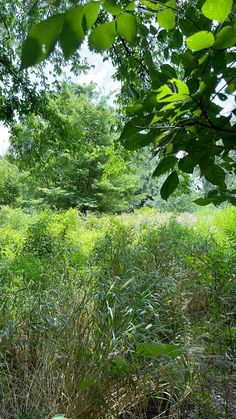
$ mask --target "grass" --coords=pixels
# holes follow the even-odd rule
[[[60,413],[69,418],[143,418],[147,417],[174,418],[233,418],[233,371],[235,360],[235,274],[236,270],[235,229],[236,209],[229,208],[205,214],[190,214],[175,218],[170,214],[159,214],[153,210],[144,210],[118,216],[82,217],[73,210],[63,213],[44,212],[30,214],[4,207],[0,212],[1,245],[0,272],[1,289],[0,304],[1,315],[0,320],[0,417],[20,419],[33,418],[50,418]]]

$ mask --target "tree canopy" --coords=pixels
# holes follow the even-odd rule
[[[42,64],[23,72],[19,71],[21,59],[21,54],[22,44],[30,29],[44,19],[51,15],[67,10],[69,3],[68,1],[55,2],[50,0],[42,2],[29,0],[18,0],[14,1],[8,0],[1,1],[0,22],[0,36],[1,40],[0,55],[0,120],[9,126],[13,123],[17,117],[33,112],[42,113],[45,106],[45,92],[52,88],[48,80],[49,71],[51,72],[50,76],[55,82],[61,73],[63,66],[67,65],[75,74],[89,67],[81,60],[78,52],[74,54],[70,61],[65,62],[64,56],[58,48],[48,59],[47,62],[48,66]]]
[[[188,0],[184,1],[166,0],[154,1],[150,0],[124,1],[105,0],[82,3],[57,1],[51,9],[47,18],[36,23],[32,22],[28,25],[29,31],[22,44],[21,64],[22,74],[28,73],[27,68],[40,64],[45,59],[53,59],[53,54],[61,51],[65,60],[71,59],[86,38],[90,49],[104,54],[104,59],[110,56],[117,70],[116,77],[123,81],[123,86],[120,100],[126,111],[126,121],[120,139],[127,149],[134,150],[147,146],[151,147],[154,155],[158,155],[158,163],[153,176],[168,175],[160,190],[162,198],[167,199],[175,191],[182,179],[198,170],[202,178],[207,180],[212,186],[206,196],[197,200],[198,204],[202,205],[210,203],[219,204],[227,200],[234,205],[236,201],[236,190],[229,185],[226,174],[235,175],[236,165],[234,152],[236,145],[235,116],[236,112],[235,101],[236,82],[235,69],[236,55],[235,2],[231,0]],[[231,97],[231,109],[226,115],[224,102]]]
[[[81,211],[94,210],[102,212],[124,211],[132,207],[143,197],[140,176],[136,165],[131,165],[126,151],[121,144],[116,144],[118,136],[111,132],[111,126],[115,126],[115,118],[111,108],[107,104],[105,98],[101,98],[92,86],[84,87],[73,84],[62,83],[59,90],[53,94],[49,95],[48,104],[44,112],[45,116],[32,114],[28,115],[13,127],[9,155],[22,171],[28,171],[28,179],[25,183],[25,193],[23,198],[28,206],[32,201],[49,205],[58,208],[78,207]]]

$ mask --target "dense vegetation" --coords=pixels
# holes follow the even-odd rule
[[[120,130],[121,118],[117,113],[107,102],[107,98],[101,96],[94,85],[82,86],[67,82],[62,82],[56,91],[49,93],[43,115],[31,113],[21,117],[19,122],[12,124],[9,150],[7,155],[0,160],[0,174],[1,204],[17,206],[23,208],[40,208],[49,207],[59,209],[75,207],[83,212],[92,211],[109,213],[129,211],[144,206],[159,208],[163,210],[192,211],[196,206],[193,202],[194,198],[202,195],[209,183],[203,183],[198,174],[190,180],[184,179],[182,186],[167,203],[161,199],[159,195],[162,179],[158,182],[152,175],[155,168],[156,160],[149,151],[138,154],[134,151],[127,151],[118,140]],[[196,180],[198,187],[194,184]]]
[[[101,98],[93,86],[83,87],[78,85],[63,83],[58,91],[49,97],[48,105],[44,112],[44,117],[33,114],[28,115],[12,128],[10,155],[15,164],[23,171],[28,172],[28,191],[24,194],[27,205],[43,202],[57,208],[63,208],[78,207],[81,211],[94,210],[108,212],[123,210],[130,208],[143,197],[137,191],[142,189],[142,184],[136,165],[130,165],[130,160],[128,154],[121,145],[117,145],[117,135],[113,132],[115,128],[115,114],[107,104],[105,98]]]
[[[76,210],[58,213],[49,210],[28,214],[19,209],[4,207],[0,210],[1,239],[1,306],[0,414],[4,418],[46,418],[62,412],[69,418],[107,417],[132,418],[150,417],[201,418],[233,418],[235,404],[233,382],[235,331],[235,290],[236,252],[235,208],[174,218],[169,214],[160,215],[156,210],[140,210],[132,215],[85,217],[78,215]]]
[[[128,149],[139,149],[150,144],[160,159],[155,171],[155,176],[168,173],[160,191],[162,198],[167,199],[176,189],[182,181],[197,169],[203,177],[213,185],[206,196],[197,201],[202,205],[212,202],[216,204],[226,201],[235,204],[235,188],[227,182],[226,174],[235,174],[235,106],[234,101],[236,88],[235,79],[235,45],[236,41],[235,28],[235,0],[190,0],[186,1],[164,0],[156,1],[142,0],[135,2],[125,0],[118,2],[112,0],[83,2],[59,0],[50,5],[49,17],[45,15],[45,10],[38,2],[31,8],[23,27],[23,35],[16,30],[16,59],[19,63],[19,39],[22,45],[21,60],[21,70],[34,66],[32,70],[38,72],[38,65],[48,58],[54,63],[54,70],[58,75],[58,62],[62,62],[62,56],[66,60],[76,60],[78,48],[87,37],[90,49],[105,54],[105,59],[111,58],[117,70],[116,77],[122,81],[121,104],[126,110],[128,120],[121,134],[120,139]],[[12,28],[3,20],[5,31],[9,41]],[[231,108],[227,113],[223,113],[225,106],[224,101],[231,98]],[[21,108],[17,100],[16,105]]]
[[[150,144],[158,158],[155,176],[168,174],[160,191],[162,198],[167,199],[187,177],[197,170],[211,185],[204,198],[198,199],[198,204],[205,205],[211,202],[217,205],[226,201],[235,204],[235,185],[228,182],[227,174],[235,176],[235,105],[234,101],[236,88],[235,77],[235,0],[189,0],[185,1],[165,0],[156,1],[142,0],[133,1],[121,0],[117,2],[113,0],[81,2],[74,0],[47,1],[43,3],[19,0],[14,3],[4,0],[1,17],[2,43],[0,61],[1,91],[0,118],[10,125],[18,116],[33,112],[43,115],[47,97],[44,90],[53,89],[47,79],[47,66],[42,65],[45,59],[49,62],[55,84],[66,62],[75,75],[86,68],[86,63],[82,63],[79,56],[79,47],[87,38],[89,48],[102,54],[105,60],[110,57],[116,69],[116,76],[122,83],[120,98],[121,107],[126,110],[127,122],[119,138],[128,149],[139,149]],[[225,105],[229,100],[230,106],[225,113]]]
[[[235,418],[236,276],[236,192],[235,91],[236,36],[235,21],[236,0],[119,0],[79,1],[75,0],[15,1],[3,0],[0,13],[0,120],[10,129],[10,149],[0,161],[0,419],[88,418],[149,419],[153,418],[202,419],[231,419]],[[85,40],[90,48],[112,62],[122,87],[112,108],[94,85],[82,86],[71,82],[70,77],[87,70],[89,64],[81,61],[79,48]],[[210,207],[200,211],[196,204]]]

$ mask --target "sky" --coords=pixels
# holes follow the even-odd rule
[[[115,70],[110,60],[103,62],[103,58],[100,54],[92,53],[88,48],[87,44],[85,42],[81,48],[81,52],[80,54],[82,58],[87,58],[90,65],[94,65],[94,68],[88,71],[88,73],[84,75],[82,74],[74,80],[80,84],[84,83],[89,84],[91,81],[98,84],[98,86],[102,91],[106,95],[111,96],[111,100],[114,100],[114,91],[118,91],[120,87],[120,82],[116,81],[112,79],[112,75],[114,74]]]
[[[103,58],[100,54],[92,53],[88,48],[86,43],[84,43],[81,48],[81,58],[87,58],[88,63],[93,67],[86,74],[82,74],[77,77],[72,76],[71,79],[79,84],[88,84],[92,82],[97,84],[99,89],[105,95],[109,97],[108,102],[112,103],[115,97],[115,93],[119,90],[120,86],[119,82],[112,79],[112,75],[114,74],[115,70],[110,60],[103,62]],[[7,128],[0,122],[0,155],[4,155],[6,153],[9,146],[9,132]]]

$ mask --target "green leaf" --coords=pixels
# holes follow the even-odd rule
[[[160,67],[161,72],[165,79],[167,79],[167,80],[172,78],[172,79],[177,77],[175,69],[168,64],[162,64]]]
[[[235,81],[231,81],[228,85],[226,89],[226,92],[231,94],[232,93],[236,91],[236,83]]]
[[[202,7],[202,13],[208,18],[212,20],[216,20],[220,22],[224,22],[228,16],[231,10],[233,4],[233,0],[206,0]]]
[[[145,130],[149,125],[151,122],[153,118],[153,114],[150,114],[150,115],[138,117],[132,119],[126,123],[123,129],[119,139],[121,141],[126,139],[141,131]]]
[[[135,16],[129,13],[123,12],[125,13],[120,14],[117,19],[117,30],[120,36],[124,38],[126,40],[131,43],[135,40],[137,33],[137,25]]]
[[[109,13],[115,16],[121,13],[121,6],[116,3],[116,1],[112,0],[105,0],[105,2],[103,4],[103,8]]]
[[[146,51],[144,58],[144,62],[148,67],[150,70],[154,65],[153,59],[152,57],[152,53],[151,55],[150,51]]]
[[[171,95],[160,100],[158,101],[161,102],[167,103],[172,102],[180,102],[187,99],[189,97],[185,94],[179,93],[172,93]]]
[[[99,26],[96,27],[92,32],[89,37],[89,47],[94,50],[99,52],[107,49],[111,47],[114,42],[116,37],[115,22],[114,21],[110,22],[104,23]]]
[[[85,37],[85,34],[83,28],[83,20],[84,12],[82,6],[78,6],[70,10],[66,15],[62,31],[60,35],[60,43],[65,59],[68,59],[77,49],[82,43]]]
[[[174,192],[177,187],[179,183],[179,179],[176,171],[173,171],[167,178],[163,184],[160,191],[160,196],[161,194],[162,199],[167,200],[170,195]]]
[[[189,99],[189,91],[188,87],[186,83],[180,80],[174,78],[168,81],[170,86],[172,83],[172,88],[173,90],[174,88],[175,92],[172,91],[168,85],[163,85],[158,91],[157,99],[160,103],[164,102],[179,102],[184,100]],[[174,93],[176,92],[176,88],[177,86],[178,93]]]
[[[178,89],[178,93],[181,94],[185,95],[189,95],[189,90],[187,84],[181,80],[175,79],[171,79],[173,80],[169,80],[174,83],[175,83]]]
[[[23,43],[22,48],[21,61],[21,65],[20,70],[27,68],[34,65],[44,59],[44,57],[42,57],[42,49],[40,44],[36,39],[28,37]]]
[[[211,47],[214,43],[214,36],[211,32],[205,31],[200,31],[192,35],[186,39],[186,43],[189,49],[197,51]]]
[[[153,2],[149,0],[141,0],[142,3],[149,9],[155,11],[157,11],[163,8],[163,5],[159,3]]]
[[[208,198],[217,197],[218,193],[218,190],[216,189],[211,189],[208,193],[206,197]]]
[[[186,173],[193,173],[193,172],[195,165],[194,160],[193,162],[192,158],[188,155],[179,160],[178,166],[180,170]]]
[[[193,201],[196,204],[200,206],[204,206],[209,204],[212,203],[212,199],[210,198],[204,197],[206,198],[199,198]]]
[[[168,155],[172,153],[173,149],[173,143],[169,143],[166,148],[166,154]]]
[[[213,92],[215,88],[218,83],[217,76],[216,78],[215,74],[209,74],[207,75],[202,77],[202,81],[200,83],[199,88],[199,92],[202,94],[211,94],[212,90]]]
[[[144,343],[142,343],[136,346],[136,353],[140,356],[142,356],[147,359],[162,356],[167,356],[171,358],[175,358],[183,353],[183,349],[180,345],[174,344]]]
[[[174,49],[178,49],[181,48],[183,41],[183,37],[181,32],[177,29],[171,33],[171,38],[169,43],[169,47]]]
[[[236,28],[231,26],[226,26],[219,32],[216,38],[215,42],[213,46],[214,49],[225,49],[234,46],[236,43]]]
[[[144,110],[148,112],[152,112],[152,110],[156,107],[157,103],[157,98],[155,93],[151,93],[145,98],[143,102],[143,106]]]
[[[170,155],[165,157],[160,161],[155,170],[153,173],[153,177],[158,177],[165,173],[169,170],[176,164],[177,160],[178,159],[174,156]]]
[[[194,21],[191,21],[187,18],[184,19],[184,18],[179,20],[179,25],[181,30],[184,35],[188,37],[196,32],[196,23],[195,25]]]
[[[96,21],[98,16],[99,8],[99,3],[97,2],[90,2],[86,4],[83,7],[84,16],[86,21],[86,29],[90,29]]]
[[[144,147],[152,143],[155,139],[157,135],[155,132],[156,131],[153,131],[146,134],[138,133],[140,132],[133,134],[135,135],[130,136],[126,139],[123,142],[124,147],[129,150],[136,150],[140,148]]]
[[[167,34],[166,30],[160,30],[162,31],[158,31],[157,39],[159,42],[164,44],[168,39],[168,32]]]
[[[185,68],[186,67],[188,69],[192,69],[196,67],[197,67],[198,63],[198,59],[190,53],[186,51],[187,52],[183,52],[185,53],[180,54],[180,58]]]
[[[170,94],[174,94],[173,93],[169,86],[165,85],[164,85],[159,88],[161,89],[158,89],[158,93],[157,98],[159,101],[166,97],[167,96],[172,95]]]
[[[48,57],[53,50],[58,39],[64,22],[65,16],[64,14],[59,14],[49,18],[32,27],[25,41],[23,42],[21,60],[21,69],[25,69],[42,61]]]
[[[141,104],[136,104],[132,106],[127,106],[126,111],[126,113],[127,115],[138,114],[143,111],[143,105]]]
[[[211,183],[219,186],[223,184],[224,184],[225,178],[225,173],[223,169],[219,166],[215,164],[213,164],[204,169],[202,169],[203,174],[206,179]]]
[[[157,15],[157,21],[160,26],[165,29],[173,29],[175,26],[175,11],[168,8],[163,9],[165,10],[160,11]],[[170,3],[172,2],[169,2],[166,4]]]
[[[135,9],[135,5],[136,7],[135,1],[131,1],[131,3],[130,1],[126,7],[125,6],[126,11],[133,11]]]

